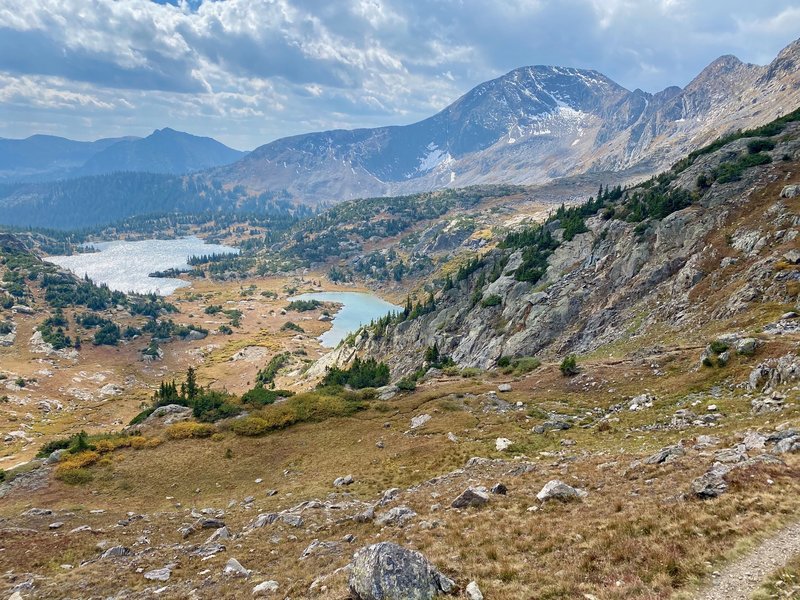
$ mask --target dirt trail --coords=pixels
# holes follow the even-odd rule
[[[763,542],[753,550],[724,568],[709,586],[697,594],[696,600],[748,600],[766,578],[774,571],[782,567],[794,556],[800,554],[800,522],[787,527]]]

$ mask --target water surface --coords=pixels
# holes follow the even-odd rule
[[[124,292],[147,293],[154,292],[160,295],[169,295],[179,288],[189,285],[189,282],[174,278],[153,278],[148,276],[151,272],[167,270],[171,268],[182,269],[188,268],[187,260],[190,256],[229,253],[239,253],[236,248],[215,244],[208,244],[198,237],[191,236],[172,240],[117,241],[97,243],[91,243],[99,252],[88,253],[65,256],[52,256],[45,259],[71,271],[80,277],[86,275],[97,284],[105,283],[112,289]]]
[[[294,296],[289,300],[317,300],[321,302],[333,302],[342,304],[341,309],[333,315],[332,328],[321,335],[319,339],[323,347],[332,348],[348,335],[373,320],[384,316],[388,313],[401,311],[402,307],[390,303],[370,293],[356,292],[315,292]]]

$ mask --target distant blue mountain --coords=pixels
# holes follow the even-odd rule
[[[119,142],[137,140],[132,137],[103,139],[92,142],[84,142],[48,135],[34,135],[24,139],[8,139],[0,138],[0,181],[27,181],[50,180],[66,176],[72,171],[80,167],[93,156]]]
[[[0,139],[0,182],[40,182],[125,171],[133,171],[172,174],[182,174],[204,169],[226,165],[243,157],[246,153],[228,147],[212,138],[196,136],[166,128],[154,132],[145,138],[131,137],[101,139],[93,142],[81,142],[53,136],[35,135],[25,139]]]
[[[106,148],[88,159],[78,172],[79,175],[96,175],[120,171],[133,171],[172,174],[181,174],[229,164],[242,158],[246,153],[231,148],[209,137],[200,137],[167,128],[157,130],[145,138],[122,141]]]

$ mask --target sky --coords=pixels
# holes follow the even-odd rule
[[[0,137],[22,138],[39,132],[84,140],[127,135],[145,136],[157,128],[168,127],[215,138],[235,148],[248,150],[281,137],[312,131],[412,123],[436,113],[476,85],[521,66],[542,64],[596,69],[627,88],[656,92],[670,85],[684,86],[704,67],[722,54],[733,54],[747,62],[766,64],[800,34],[800,0],[327,0],[1,0],[0,5]]]

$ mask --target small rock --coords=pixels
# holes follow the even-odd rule
[[[277,581],[270,580],[261,583],[254,587],[252,592],[253,596],[258,597],[262,597],[267,596],[275,592],[279,589],[279,585]]]
[[[428,414],[421,414],[411,419],[410,427],[411,431],[420,427],[429,421],[432,417]]]
[[[728,487],[722,476],[714,472],[708,472],[693,481],[690,488],[691,493],[695,496],[702,499],[708,499],[717,497],[726,491]]]
[[[418,514],[407,506],[398,506],[391,509],[376,519],[375,523],[380,526],[404,526],[409,521],[418,515]]]
[[[497,451],[504,451],[514,444],[510,439],[506,438],[497,438],[495,444]]]
[[[164,582],[169,580],[171,575],[171,567],[165,567],[158,569],[152,570],[145,573],[144,574],[145,579]]]
[[[234,558],[230,558],[227,562],[222,573],[228,576],[237,577],[241,577],[248,578],[250,575],[250,571],[244,568],[238,560]]]
[[[735,347],[737,354],[745,356],[751,356],[755,354],[756,348],[758,342],[756,338],[749,337],[747,338],[743,338],[737,341]]]
[[[333,483],[334,487],[341,487],[348,486],[354,483],[354,479],[352,475],[348,474],[348,475],[335,479]]]
[[[491,493],[498,495],[506,495],[508,491],[507,486],[502,483],[496,483],[491,489]]]
[[[460,494],[451,504],[451,508],[456,508],[477,507],[485,505],[489,500],[489,496],[484,489],[469,487]]]
[[[675,445],[664,448],[655,454],[644,460],[645,464],[662,464],[671,462],[680,457],[685,455],[684,449],[679,445]]]
[[[537,499],[543,502],[551,500],[558,500],[563,502],[575,500],[580,500],[584,498],[588,495],[585,491],[575,488],[564,483],[559,480],[550,480],[537,495]]]
[[[504,393],[512,391],[512,387],[511,385],[507,383],[503,383],[503,384],[498,385],[498,391],[502,393]]]
[[[58,529],[59,529],[64,526],[64,522],[54,522],[49,525],[49,529],[53,530]]]
[[[467,586],[465,591],[466,597],[470,600],[484,600],[484,597],[476,582],[472,580]]]
[[[101,554],[101,559],[104,559],[116,557],[129,556],[131,553],[130,549],[122,546],[113,546]]]

